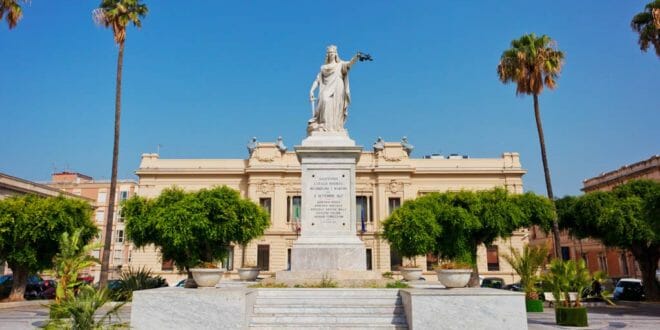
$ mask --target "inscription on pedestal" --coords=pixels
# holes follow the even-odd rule
[[[332,170],[325,169],[321,170],[311,170],[307,173],[308,177],[308,183],[304,195],[309,197],[308,203],[309,211],[307,219],[308,229],[312,231],[350,231],[350,216],[349,207],[351,206],[350,193],[350,171],[346,170]]]

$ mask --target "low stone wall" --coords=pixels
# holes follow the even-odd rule
[[[401,289],[400,291],[409,328],[414,329],[527,329],[527,320],[523,293],[502,290],[483,288],[457,288],[455,289]]]
[[[254,315],[256,296],[261,294],[261,290],[271,298],[284,299],[277,296],[278,289],[238,288],[206,288],[200,289],[163,288],[134,292],[131,316],[131,329],[247,329]],[[504,290],[480,288],[465,288],[463,289],[403,289],[399,291],[409,329],[527,329],[527,321],[523,294]],[[351,289],[281,289],[283,297],[295,293],[295,301],[301,301],[305,299],[320,300],[319,292],[331,292]],[[340,302],[339,306],[351,306],[350,297],[346,295],[346,303]],[[359,290],[390,291],[393,289],[355,289]],[[338,322],[342,321],[341,316],[337,316]],[[338,302],[334,300],[334,306],[337,307]]]
[[[190,329],[244,329],[246,325],[246,293],[249,289],[241,288],[225,288],[221,289],[209,288],[188,289],[173,287],[137,291],[133,292],[133,298],[130,325],[132,329],[175,329],[179,330]]]

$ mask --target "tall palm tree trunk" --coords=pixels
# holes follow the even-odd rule
[[[549,168],[546,151],[545,142],[541,118],[538,99],[538,94],[533,94],[534,106],[534,110],[540,145],[546,185],[548,198],[552,201],[554,209],[554,198]],[[561,255],[561,249],[560,234],[558,226],[557,216],[556,211],[553,217],[553,222],[552,226],[554,249],[555,257],[559,258]]]
[[[112,168],[108,208],[107,212],[101,268],[100,279],[99,278],[101,288],[106,286],[108,278],[110,254],[111,250],[113,227],[113,218],[115,206],[115,200],[117,181],[117,174],[119,150],[120,132],[121,102],[121,87],[124,49],[124,42],[120,43],[117,61],[116,88],[115,111],[114,139],[113,150]]]

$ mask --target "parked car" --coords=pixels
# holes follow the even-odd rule
[[[645,299],[645,295],[641,279],[627,278],[621,278],[617,283],[614,290],[613,297],[614,300],[633,300],[637,301]]]
[[[494,277],[486,277],[481,280],[481,285],[479,286],[486,288],[492,288],[501,289],[505,286],[505,282],[502,278]]]
[[[55,283],[48,283],[48,285],[44,285],[44,282],[40,276],[36,275],[29,275],[27,281],[27,283],[24,295],[24,299],[44,299],[43,292],[50,287],[49,286]],[[13,275],[9,274],[0,277],[0,299],[6,298],[10,295],[13,283]]]

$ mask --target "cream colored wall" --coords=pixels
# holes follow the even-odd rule
[[[271,227],[264,236],[251,242],[246,250],[246,260],[257,262],[257,244],[270,244],[270,273],[287,268],[287,249],[297,237],[294,225],[286,222],[287,210],[287,196],[300,195],[300,165],[294,152],[280,152],[273,143],[261,143],[248,160],[226,159],[160,159],[157,154],[144,154],[139,168],[136,173],[139,177],[139,195],[154,198],[164,189],[175,185],[189,191],[221,185],[226,185],[241,192],[242,195],[258,203],[260,198],[271,198]],[[521,168],[518,153],[506,153],[497,158],[447,159],[411,159],[399,143],[385,143],[384,150],[364,151],[357,165],[356,184],[357,195],[373,196],[374,221],[367,224],[367,232],[360,236],[368,248],[372,249],[374,270],[381,272],[390,271],[390,249],[386,242],[378,238],[376,234],[380,229],[381,223],[389,214],[388,204],[389,198],[398,197],[403,201],[413,199],[427,192],[457,191],[462,189],[475,190],[488,189],[499,186],[516,193],[522,193],[522,175],[526,172]],[[146,266],[156,273],[174,280],[182,276],[174,272],[162,272],[159,253],[152,248],[131,251],[131,266]],[[485,272],[485,251],[480,251],[479,267],[484,275],[503,277],[511,272],[504,261],[500,262],[501,272]],[[240,267],[241,249],[237,246],[234,250],[234,268]],[[522,234],[514,236],[511,244],[521,247],[524,240]],[[417,258],[418,265],[426,267],[426,260],[423,255]]]

